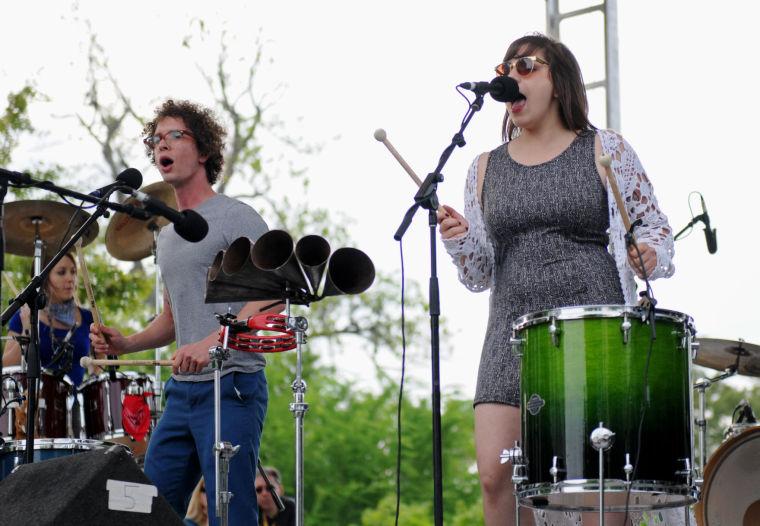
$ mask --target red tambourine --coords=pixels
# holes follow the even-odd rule
[[[229,329],[228,347],[234,350],[248,352],[267,353],[275,353],[291,350],[296,347],[296,341],[293,331],[287,328],[287,316],[280,314],[261,314],[250,317],[245,322],[237,322],[221,327],[219,334],[219,342],[224,342],[225,334]],[[256,331],[264,331],[280,334],[268,335],[259,335]]]

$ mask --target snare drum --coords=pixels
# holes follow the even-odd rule
[[[123,397],[127,392],[137,390],[142,393],[151,414],[155,414],[155,400],[153,392],[153,382],[146,374],[129,371],[117,371],[115,382],[111,382],[107,372],[90,378],[81,384],[79,391],[83,398],[82,407],[85,431],[88,438],[100,440],[107,440],[124,437],[125,433],[122,424],[122,411]]]
[[[34,440],[34,462],[42,461],[71,455],[83,452],[110,447],[116,445],[105,442],[81,439],[53,439],[43,438]],[[0,449],[0,479],[6,478],[14,469],[25,462],[26,440],[5,442]],[[116,447],[125,447],[120,444]]]
[[[38,382],[37,417],[35,424],[36,436],[50,438],[72,438],[78,436],[77,420],[72,418],[75,403],[74,386],[67,376],[54,375],[44,370],[42,370]],[[28,405],[27,385],[27,376],[20,366],[11,366],[2,368],[3,382],[3,395],[7,401],[12,396],[12,390],[16,390],[27,397],[20,407],[13,409],[9,409],[0,422],[2,426],[2,436],[14,437],[20,439],[26,437],[26,409]]]
[[[697,521],[702,526],[732,525],[741,526],[757,526],[760,522],[760,425],[751,426],[747,425],[741,432],[733,433],[713,454],[706,465],[700,502],[695,506]]]
[[[558,309],[525,315],[514,323],[513,351],[521,353],[521,381],[523,465],[517,472],[524,474],[524,482],[518,485],[517,492],[522,505],[555,510],[598,511],[599,485],[599,453],[591,446],[590,435],[600,424],[615,433],[613,445],[604,452],[605,510],[625,511],[629,486],[628,509],[632,511],[685,506],[696,500],[692,476],[693,457],[692,453],[690,355],[693,327],[691,318],[681,313],[657,309],[655,317],[656,339],[652,341],[645,309],[622,306],[583,306]],[[648,400],[639,439],[639,427],[646,388]]]

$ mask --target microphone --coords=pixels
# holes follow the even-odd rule
[[[524,97],[519,91],[517,83],[513,78],[506,76],[497,76],[489,82],[466,82],[458,85],[458,87],[472,91],[479,95],[490,94],[493,99],[499,102],[513,102]]]
[[[184,239],[191,242],[197,242],[205,238],[208,232],[208,224],[202,216],[193,210],[189,209],[180,212],[170,207],[160,200],[152,197],[144,193],[134,189],[131,194],[134,198],[141,202],[146,210],[154,214],[160,215],[173,223],[177,234]]]
[[[702,221],[705,225],[704,232],[707,246],[709,254],[715,254],[717,251],[717,242],[716,229],[710,229],[710,223],[709,216],[707,212],[704,199],[700,193],[700,197],[703,213],[701,216]]]
[[[134,190],[138,189],[142,184],[142,176],[139,170],[132,168],[127,168],[120,173],[116,178],[115,181],[94,191],[89,194],[97,198],[101,198],[109,191],[115,187],[128,187]]]

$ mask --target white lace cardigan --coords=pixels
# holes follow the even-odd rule
[[[634,230],[637,242],[647,244],[656,250],[657,264],[649,280],[671,276],[674,271],[672,260],[674,254],[672,230],[665,215],[659,208],[650,182],[634,150],[618,133],[608,130],[598,130],[603,152],[612,158],[612,169],[625,204],[631,222],[641,218],[643,224]],[[465,188],[465,205],[464,214],[469,224],[468,231],[463,235],[443,241],[445,248],[458,268],[459,279],[471,291],[480,292],[490,288],[493,283],[493,266],[494,260],[493,247],[486,230],[477,191],[478,169],[478,156],[468,170]],[[633,271],[628,262],[624,238],[626,231],[616,205],[614,196],[608,184],[608,195],[610,228],[608,249],[615,260],[625,301],[629,305],[637,304],[637,287]]]

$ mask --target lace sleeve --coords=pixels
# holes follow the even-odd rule
[[[642,223],[635,231],[637,241],[645,243],[654,248],[657,255],[657,265],[649,279],[667,278],[671,276],[675,270],[672,261],[674,254],[674,245],[672,231],[666,216],[659,208],[651,184],[635,151],[619,134],[611,131],[603,131],[601,135],[603,149],[612,159],[612,171],[616,178],[630,218],[632,222],[641,219]],[[626,234],[613,199],[610,193],[611,248],[620,269],[620,262],[626,262],[624,241],[621,237]]]
[[[486,232],[482,211],[477,194],[478,166],[479,156],[475,158],[468,171],[465,188],[465,204],[464,215],[469,225],[467,233],[458,237],[442,241],[458,270],[459,279],[470,291],[479,292],[489,289],[492,285],[493,255],[493,248]]]

